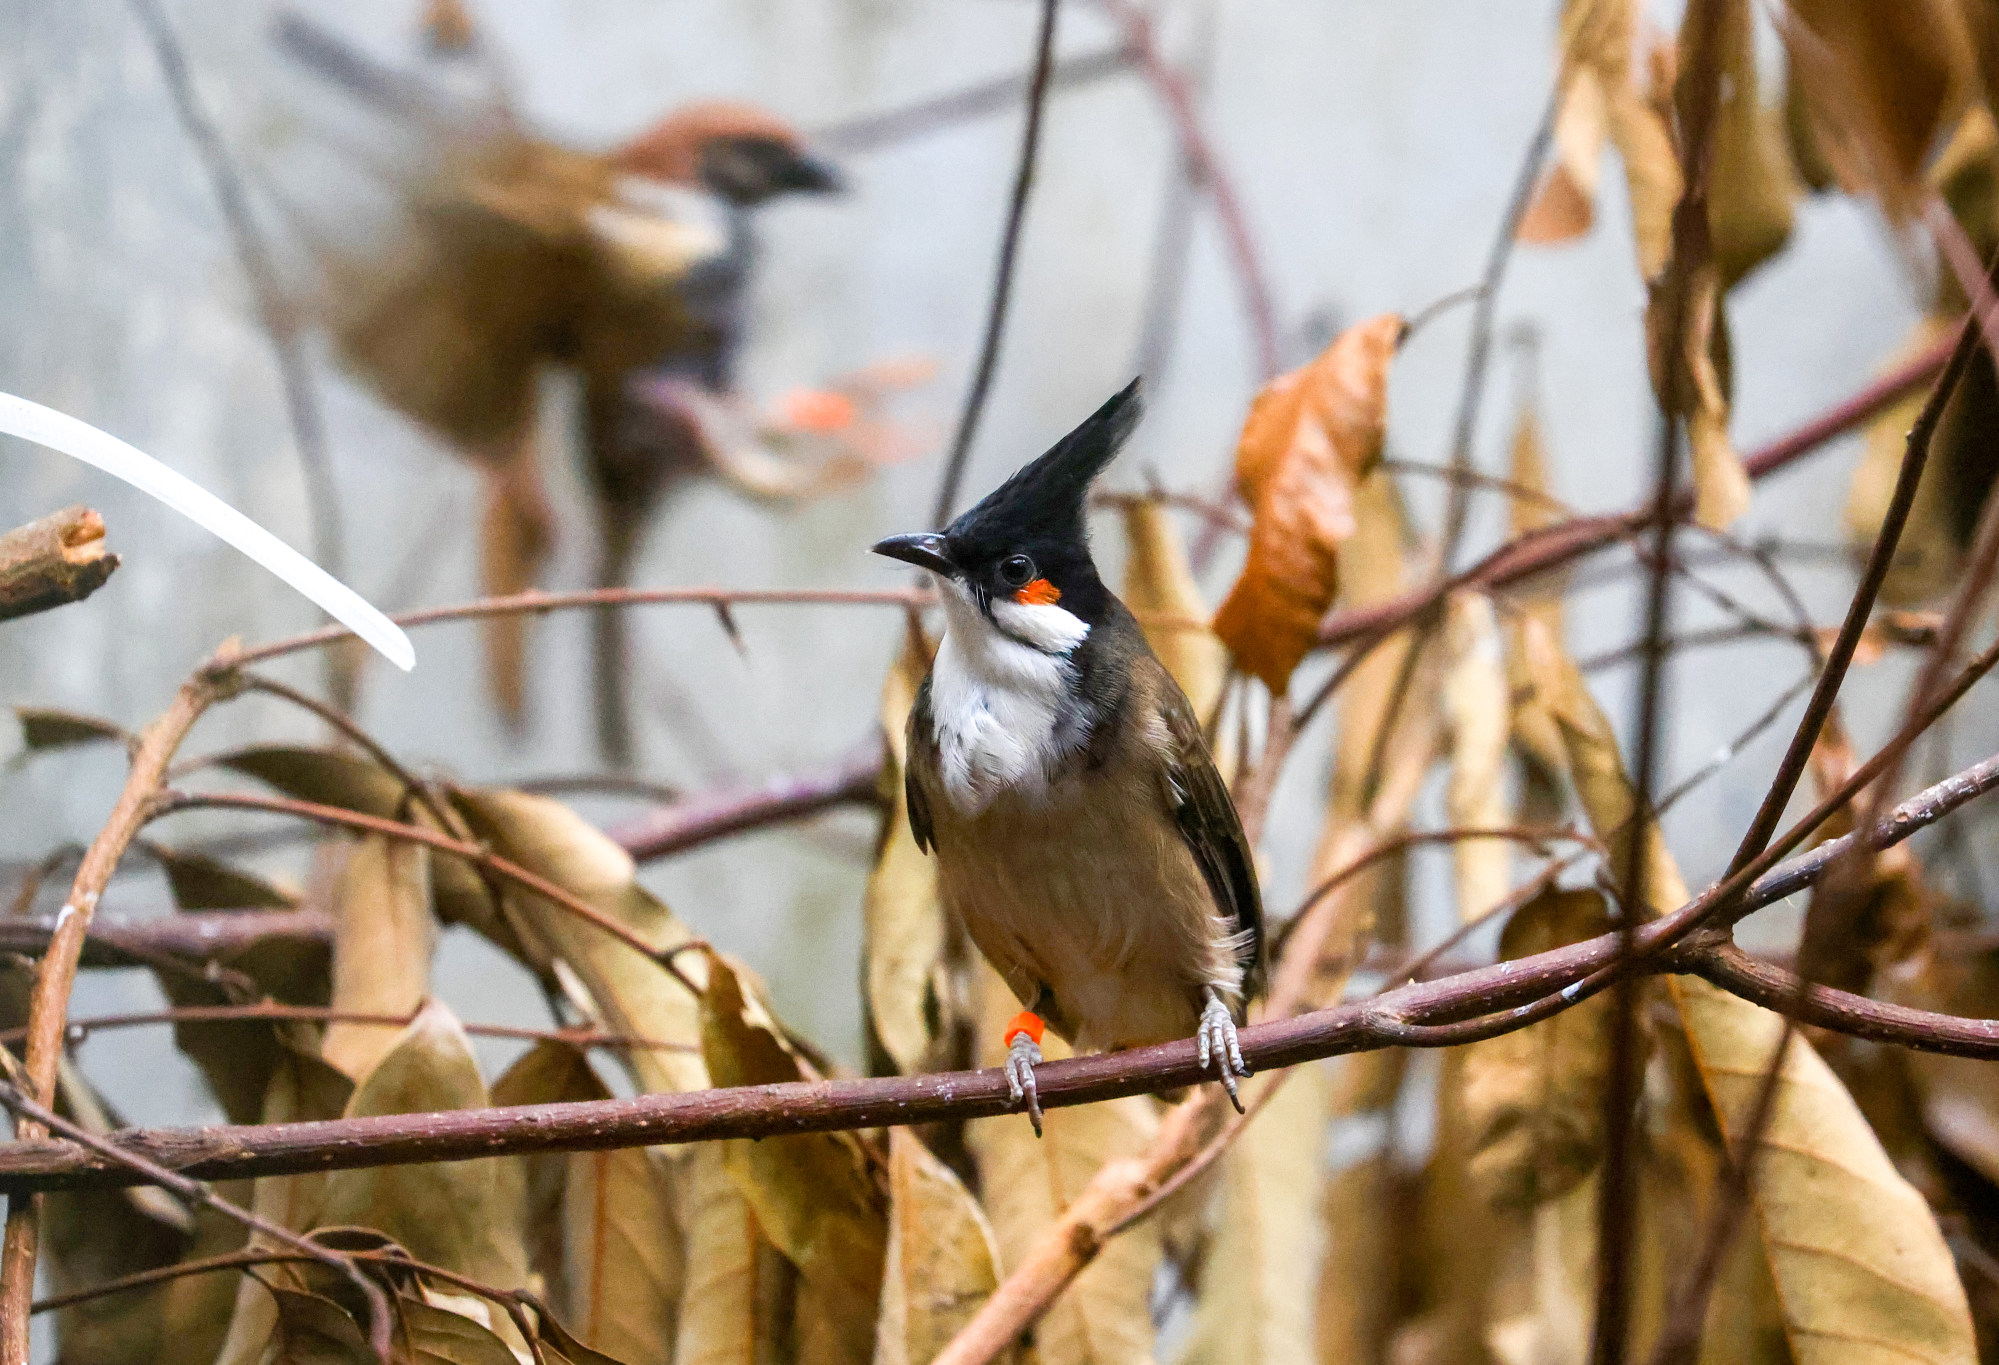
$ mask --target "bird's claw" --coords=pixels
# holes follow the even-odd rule
[[[1023,1031],[1014,1034],[1008,1047],[1005,1068],[1012,1101],[1018,1106],[1024,1103],[1037,1137],[1042,1134],[1042,1112],[1033,1068],[1044,1060],[1039,1046],[1029,1034]]]
[[[1200,1068],[1205,1071],[1213,1060],[1216,1065],[1221,1083],[1238,1113],[1245,1112],[1238,1091],[1238,1079],[1251,1075],[1241,1052],[1236,1025],[1230,1011],[1215,991],[1209,989],[1196,1036]]]

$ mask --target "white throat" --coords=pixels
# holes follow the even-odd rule
[[[1057,604],[1027,605],[995,600],[990,621],[959,582],[941,582],[947,625],[932,668],[931,705],[945,795],[963,815],[976,815],[1004,790],[1036,797],[1044,794],[1065,763],[1088,739],[1087,727],[1069,698],[1076,667],[1070,655],[1089,633],[1089,625]]]

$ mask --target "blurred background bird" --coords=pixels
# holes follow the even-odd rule
[[[573,372],[581,391],[576,447],[595,515],[597,586],[626,586],[649,518],[676,483],[708,475],[763,501],[802,499],[855,481],[871,466],[865,442],[847,439],[904,375],[865,371],[822,392],[795,394],[780,418],[766,423],[734,387],[754,252],[751,212],[779,195],[835,193],[841,178],[778,116],[744,102],[691,102],[610,152],[580,151],[533,134],[516,113],[503,78],[461,9],[450,25],[427,24],[433,60],[419,73],[383,64],[295,13],[280,16],[276,41],[287,57],[345,95],[346,112],[371,126],[320,138],[375,194],[377,230],[354,233],[355,212],[298,213],[316,270],[308,308],[328,332],[340,362],[385,402],[442,438],[482,475],[479,557],[484,591],[512,594],[535,586],[555,539],[535,443],[538,380],[550,368]],[[633,755],[623,612],[598,611],[592,655],[599,749],[613,766],[630,767]],[[488,677],[499,712],[517,729],[527,714],[528,617],[514,614],[484,622]]]

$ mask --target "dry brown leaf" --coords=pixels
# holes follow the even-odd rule
[[[17,706],[13,710],[19,724],[23,748],[36,752],[67,748],[103,742],[128,743],[131,737],[119,726],[111,721],[57,708]]]
[[[417,1258],[506,1289],[522,1288],[528,1281],[524,1240],[525,1197],[521,1167],[508,1159],[485,1159],[453,1163],[337,1171],[327,1175],[321,1225],[368,1228],[392,1239]],[[343,1117],[482,1108],[489,1100],[462,1027],[448,1008],[436,1001],[427,1004],[355,1090]]]
[[[384,818],[405,818],[428,827],[432,822],[420,804],[412,804],[401,780],[371,760],[351,751],[303,746],[270,745],[236,750],[214,760],[221,766],[257,779],[284,795]],[[512,953],[519,950],[495,915],[492,898],[475,870],[459,858],[439,857],[432,859],[433,906],[441,921],[466,924]]]
[[[797,1359],[792,1321],[796,1307],[796,1274],[769,1243],[730,1171],[722,1143],[697,1144],[681,1172],[682,1218],[687,1227],[688,1277],[680,1312],[674,1365],[764,1365],[768,1361]]]
[[[995,1236],[982,1210],[957,1177],[906,1128],[897,1127],[889,1133],[890,1229],[873,1365],[926,1365],[973,1317],[1000,1281],[999,1254]]]
[[[1903,223],[1918,211],[1924,194],[1923,169],[1940,134],[1961,112],[1975,87],[1977,61],[1964,10],[1952,0],[1909,0],[1887,7],[1867,0],[1790,0],[1783,29],[1794,79],[1800,82],[1817,143],[1849,192],[1874,192],[1892,219]]]
[[[1584,189],[1565,158],[1545,173],[1520,220],[1516,240],[1526,245],[1556,245],[1576,240],[1587,234],[1594,225],[1593,195]]]
[[[336,1119],[342,1116],[353,1093],[352,1080],[311,1053],[287,1048],[270,1076],[260,1118],[266,1124]],[[254,1181],[251,1207],[258,1215],[294,1231],[306,1231],[321,1224],[328,1176],[322,1172],[282,1177],[260,1177]],[[235,1287],[235,1307],[216,1365],[259,1365],[276,1326],[276,1306],[251,1276],[242,1276]]]
[[[1196,716],[1205,721],[1217,705],[1230,667],[1228,651],[1209,625],[1209,612],[1194,576],[1183,538],[1170,508],[1158,498],[1134,498],[1122,506],[1127,554],[1121,597],[1140,622],[1150,646],[1189,699]]]
[[[1790,234],[1799,186],[1780,127],[1780,113],[1762,103],[1755,56],[1755,12],[1750,0],[1727,0],[1723,13],[1718,57],[1721,73],[1708,182],[1708,214],[1712,235],[1712,250],[1725,292],[1783,247]]]
[[[1977,1357],[1969,1311],[1951,1253],[1925,1200],[1896,1170],[1844,1087],[1803,1039],[1794,1037],[1786,1053],[1773,1115],[1760,1148],[1753,1197],[1763,1245],[1783,1308],[1786,1330],[1797,1365],[1903,1360],[1974,1362]],[[1666,985],[1677,1005],[1711,1102],[1731,1144],[1740,1140],[1784,1026],[1779,1018],[1695,978],[1670,977]]]
[[[1621,82],[1606,82],[1607,116],[1611,139],[1623,161],[1629,197],[1637,259],[1642,279],[1653,281],[1661,274],[1671,253],[1671,216],[1684,191],[1684,176],[1666,111],[1672,83],[1649,68],[1671,64],[1671,40],[1649,36],[1647,88],[1638,85],[1639,73],[1627,66]],[[1598,0],[1603,3],[1628,5],[1627,0]]]
[[[1514,823],[1505,772],[1512,709],[1501,634],[1490,598],[1469,591],[1453,594],[1447,604],[1443,641],[1445,660],[1440,703],[1451,738],[1451,768],[1445,803],[1449,824],[1456,829],[1499,828]],[[1460,839],[1453,844],[1460,920],[1470,924],[1505,899],[1511,887],[1512,842],[1504,839]]]
[[[1695,520],[1713,531],[1727,528],[1748,508],[1752,485],[1727,434],[1730,406],[1715,353],[1726,344],[1720,276],[1711,264],[1698,270],[1691,284],[1675,389],[1669,392],[1668,354],[1671,319],[1664,290],[1654,290],[1646,315],[1647,344],[1654,392],[1662,407],[1685,419],[1695,494]]]
[[[1989,260],[1999,247],[1999,132],[1990,109],[1983,102],[1972,105],[1964,114],[1927,176],[1927,186],[1940,196],[1964,232],[1979,260]],[[1936,291],[1931,310],[1933,314],[1956,317],[1964,312],[1969,302],[1955,270],[1940,267],[1936,272]]]
[[[916,843],[909,820],[904,778],[907,720],[933,651],[929,641],[911,632],[884,685],[879,713],[888,757],[882,780],[887,802],[881,839],[863,901],[864,950],[868,1016],[874,1039],[902,1075],[935,1068],[939,1027],[946,1023],[951,995],[944,963],[946,920],[938,898],[936,865]]]
[[[1897,1172],[1848,1092],[1800,1037],[1790,1044],[1763,1148],[1754,1193],[1761,1242],[1784,1312],[1788,1340],[1798,1363],[1907,1358],[1968,1362],[1975,1359],[1969,1314],[1949,1250],[1926,1202]],[[1737,1141],[1783,1027],[1781,1018],[1695,979],[1673,976],[1666,981],[1706,1091],[1730,1143]],[[1531,670],[1562,730],[1579,796],[1598,836],[1612,845],[1614,869],[1627,865],[1631,821],[1638,808],[1608,723],[1571,663],[1531,624],[1525,633]],[[1646,904],[1659,912],[1686,901],[1685,884],[1649,817],[1644,824]]]
[[[854,1132],[833,1132],[726,1142],[725,1166],[771,1242],[796,1266],[801,1277],[798,1305],[799,1349],[815,1362],[866,1362],[872,1357],[888,1236],[886,1200],[868,1149]],[[716,1086],[761,1085],[816,1078],[816,1073],[801,1061],[755,989],[746,986],[741,969],[711,953],[702,1013],[702,1054]]]
[[[183,910],[258,908],[291,908],[300,900],[295,891],[200,852],[186,852],[143,840],[144,851],[157,862],[168,883],[176,908]]]
[[[605,1354],[629,1361],[670,1360],[678,1330],[677,1318],[686,1281],[685,1251],[673,1174],[665,1161],[647,1148],[526,1157],[530,1267],[543,1278],[548,1296],[577,1335]],[[494,1106],[599,1100],[611,1097],[579,1048],[546,1040],[529,1051],[492,1087]]]
[[[688,942],[694,937],[672,912],[638,884],[632,859],[619,845],[557,801],[507,789],[459,789],[453,798],[473,830],[498,852],[556,884],[663,951]],[[524,946],[530,962],[561,962],[557,977],[582,1011],[610,1032],[672,1043],[696,1043],[699,1038],[699,1001],[660,964],[570,912],[516,887],[505,895],[508,922]],[[706,1088],[709,1079],[698,1052],[644,1048],[620,1055],[642,1090],[658,1093]],[[699,953],[682,952],[673,959],[682,973],[701,985],[706,961]]]
[[[1024,1115],[1013,1114],[972,1120],[966,1126],[966,1142],[977,1164],[982,1200],[1001,1249],[1003,1265],[1017,1263],[1106,1161],[1142,1155],[1160,1126],[1150,1099],[1135,1095],[1097,1104],[1049,1110],[1044,1116],[1044,1137],[1037,1139]],[[1036,1326],[1034,1343],[1039,1365],[1135,1365],[1150,1361],[1154,1338],[1148,1302],[1161,1248],[1158,1219],[1150,1219],[1109,1240]],[[980,1007],[980,1066],[998,1065],[1003,1058],[1002,1027],[1018,1005],[997,975],[982,960],[974,966]],[[1070,1054],[1051,1033],[1042,1042],[1048,1060]]]
[[[1256,397],[1239,440],[1236,461],[1237,484],[1255,514],[1248,559],[1241,576],[1214,618],[1215,631],[1244,669],[1281,694],[1295,666],[1313,646],[1319,624],[1337,593],[1339,548],[1356,531],[1355,487],[1378,459],[1386,428],[1388,371],[1406,326],[1399,315],[1385,314],[1346,330],[1316,360],[1269,383]]]
[[[1600,1158],[1602,1141],[1602,1091],[1609,1071],[1609,998],[1599,996],[1532,1027],[1473,1044],[1466,1050],[1463,1099],[1468,1131],[1470,1179],[1491,1203],[1523,1208],[1560,1197],[1588,1178]],[[1510,919],[1500,941],[1500,958],[1508,960],[1563,946],[1607,931],[1610,921],[1603,895],[1595,890],[1550,890],[1523,905]]]
[[[333,1007],[346,1012],[407,1017],[415,1013],[427,995],[436,927],[430,904],[430,853],[426,846],[371,833],[358,839],[349,851],[334,894]],[[320,1046],[323,1058],[359,1083],[398,1041],[400,1027],[336,1020],[328,1026]]]
[[[1326,1182],[1324,1152],[1334,1097],[1324,1063],[1308,1063],[1288,1073],[1289,1079],[1223,1158],[1215,1229],[1207,1244],[1193,1335],[1179,1365],[1312,1365],[1317,1360],[1314,1314],[1328,1237],[1345,1234],[1320,1221],[1322,1191]]]

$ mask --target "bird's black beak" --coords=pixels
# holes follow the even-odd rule
[[[956,578],[960,570],[950,556],[947,542],[944,536],[934,533],[912,533],[893,536],[881,540],[872,547],[872,552],[905,562],[949,578]]]
[[[847,187],[845,178],[837,167],[824,158],[797,150],[779,171],[778,178],[782,189],[794,192],[818,194],[843,193]]]

